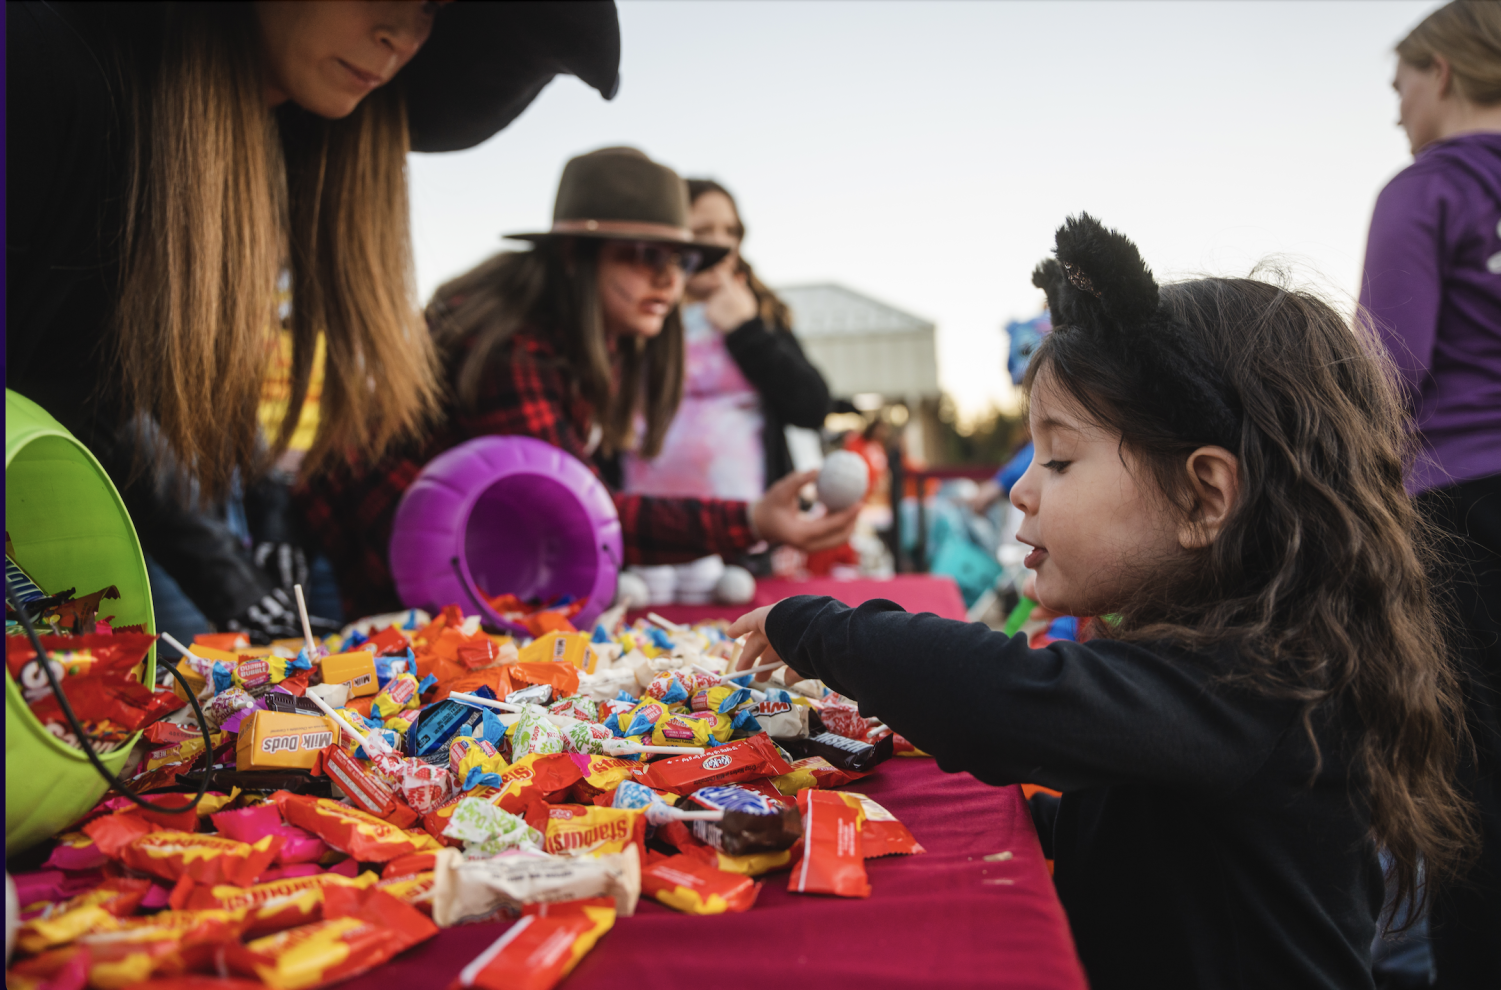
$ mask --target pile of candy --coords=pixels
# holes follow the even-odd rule
[[[433,617],[416,610],[362,620],[328,641],[295,640],[256,649],[230,635],[200,637],[176,663],[207,715],[213,748],[209,753],[183,689],[120,688],[150,647],[150,635],[44,639],[75,709],[126,731],[146,727],[128,784],[163,810],[147,810],[114,793],[57,840],[41,870],[15,876],[23,916],[8,988],[267,986],[284,990],[321,987],[371,969],[451,925],[520,917],[455,980],[461,987],[552,987],[643,894],[689,915],[751,909],[766,873],[789,869],[789,891],[855,897],[870,894],[864,859],[923,851],[909,831],[867,796],[831,789],[867,775],[891,755],[920,753],[846,700],[781,668],[764,681],[727,675],[740,649],[717,625],[623,624],[617,612],[590,632],[575,631],[568,607],[543,609],[495,600],[532,638],[490,634],[454,606]],[[26,639],[9,637],[6,656],[19,680],[37,659]],[[108,670],[113,709],[91,708],[84,686]]]

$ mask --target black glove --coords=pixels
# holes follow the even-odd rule
[[[268,576],[274,585],[284,591],[289,592],[298,584],[307,585],[309,573],[306,555],[301,547],[294,543],[265,541],[255,544],[252,554],[253,563]]]
[[[282,588],[277,588],[224,625],[227,630],[246,633],[254,645],[266,645],[276,639],[302,638],[303,632],[297,609],[290,596]],[[315,638],[339,631],[339,624],[331,620],[309,615],[309,623]]]

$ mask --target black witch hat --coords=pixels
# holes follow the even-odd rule
[[[619,86],[620,34],[614,0],[583,0],[492,3],[460,0],[440,7],[429,39],[396,78],[405,95],[413,150],[427,152],[457,151],[483,142],[513,121],[557,74],[573,74],[611,100]]]

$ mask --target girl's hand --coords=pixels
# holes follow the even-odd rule
[[[761,538],[772,543],[786,543],[806,552],[816,551],[840,545],[848,540],[854,529],[863,501],[841,511],[816,518],[802,512],[798,500],[798,492],[805,485],[816,480],[819,473],[817,469],[786,476],[770,487],[762,498],[751,505],[750,513],[753,526]]]
[[[705,315],[714,326],[723,333],[729,333],[755,317],[758,311],[758,304],[743,275],[726,269],[720,264],[704,274],[717,279],[705,303]]]
[[[744,670],[756,665],[758,661],[784,663],[774,649],[770,646],[765,627],[766,618],[775,605],[759,608],[740,617],[728,629],[728,635],[735,638],[746,636],[746,643],[734,666],[734,670]],[[765,680],[770,674],[764,673],[757,675],[756,680]]]

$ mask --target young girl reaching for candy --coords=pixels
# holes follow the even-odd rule
[[[1384,897],[1378,848],[1389,854],[1397,898],[1417,903],[1465,858],[1473,841],[1468,807],[1450,782],[1462,731],[1455,684],[1425,577],[1424,530],[1403,488],[1404,420],[1384,359],[1333,309],[1313,296],[1258,280],[1209,278],[1159,287],[1131,241],[1083,214],[1058,230],[1056,252],[1033,276],[1048,295],[1055,330],[1038,348],[1028,373],[1035,460],[1012,491],[1041,604],[1065,614],[1097,616],[1088,641],[1028,649],[1025,639],[875,601],[853,609],[829,598],[798,596],[741,617],[729,632],[748,636],[740,667],[775,658],[849,696],[953,772],[966,771],[989,783],[1035,782],[1064,792],[1051,831],[1041,830],[1082,960],[1094,987],[1371,987],[1370,951]]]

